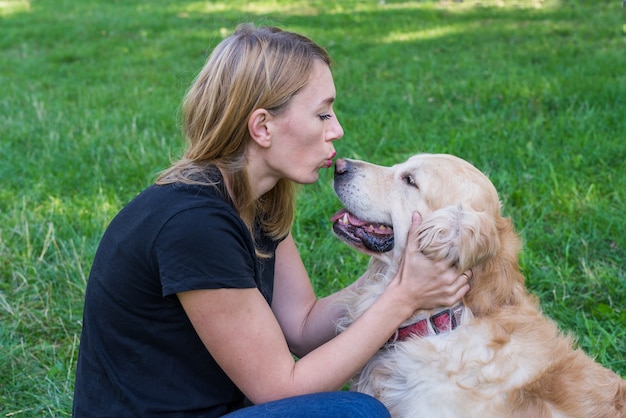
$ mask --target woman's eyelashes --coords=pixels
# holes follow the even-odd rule
[[[318,117],[322,120],[327,120],[333,117],[332,116],[331,114],[319,114]]]

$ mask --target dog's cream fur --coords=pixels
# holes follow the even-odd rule
[[[346,301],[348,313],[340,328],[348,326],[380,295],[397,270],[400,257],[407,245],[418,245],[427,256],[435,260],[444,260],[457,267],[459,272],[472,268],[471,290],[462,302],[467,308],[458,329],[434,336],[416,337],[389,344],[381,349],[353,381],[353,389],[373,395],[382,401],[395,417],[480,417],[540,417],[626,417],[626,383],[618,375],[596,363],[579,349],[575,349],[571,338],[561,333],[553,321],[542,315],[536,298],[527,292],[517,263],[521,244],[509,219],[502,216],[497,192],[487,177],[469,163],[451,155],[418,154],[405,162],[391,167],[382,167],[360,161],[340,160],[336,164],[335,191],[348,210],[361,219],[393,226],[395,243],[391,251],[380,253],[357,247],[362,251],[373,256],[362,284]],[[406,243],[406,237],[414,210],[422,216],[418,243]],[[433,314],[419,311],[408,323]]]

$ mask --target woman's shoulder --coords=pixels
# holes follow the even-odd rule
[[[156,204],[161,207],[179,207],[184,208],[206,206],[214,206],[232,208],[232,203],[221,181],[214,182],[192,182],[188,183],[182,182],[175,182],[164,184],[153,184],[140,193],[135,200],[140,200],[146,205]]]
[[[118,213],[116,221],[123,221],[129,223],[146,223],[159,228],[158,225],[163,225],[175,217],[194,218],[204,218],[216,216],[222,219],[230,219],[238,225],[240,219],[231,203],[229,198],[223,194],[218,186],[212,185],[188,184],[177,182],[165,184],[153,184],[149,186],[136,196]]]

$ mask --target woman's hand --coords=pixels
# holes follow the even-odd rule
[[[469,280],[472,276],[471,269],[459,274],[454,268],[442,262],[431,261],[419,249],[418,235],[421,218],[419,214],[414,212],[410,229],[408,235],[407,244],[396,279],[399,285],[410,299],[409,303],[414,303],[414,309],[430,309],[440,307],[454,306],[470,289]]]

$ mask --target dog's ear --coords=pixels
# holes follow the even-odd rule
[[[438,261],[443,261],[452,266],[456,266],[459,271],[464,271],[475,266],[492,257],[497,253],[500,243],[494,218],[486,213],[463,208],[462,206],[448,206],[431,213],[424,217],[418,235],[420,249],[428,258]]]

